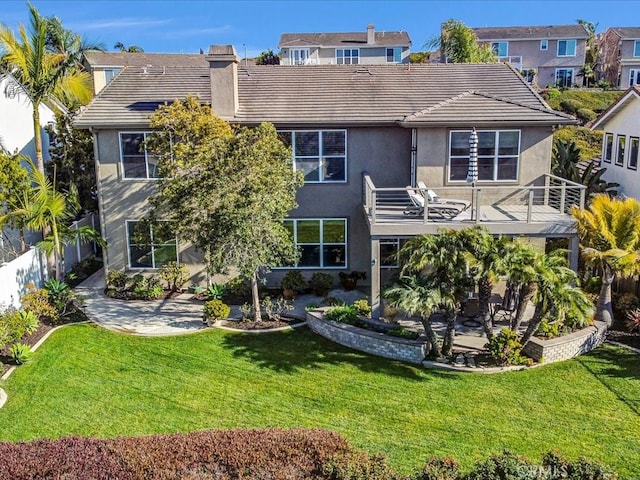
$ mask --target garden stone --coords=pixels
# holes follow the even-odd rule
[[[458,365],[464,365],[465,361],[465,358],[463,354],[461,353],[457,355],[455,359],[455,363]]]

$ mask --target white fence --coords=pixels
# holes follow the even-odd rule
[[[4,309],[10,306],[20,309],[20,297],[24,295],[27,291],[27,285],[32,282],[37,288],[41,287],[47,279],[47,272],[45,255],[32,246],[28,251],[9,263],[4,263],[0,267],[0,308]]]
[[[94,242],[83,242],[77,241],[72,245],[66,245],[64,254],[65,264],[65,271],[69,272],[74,265],[80,261],[96,253],[96,246]],[[97,230],[95,223],[96,219],[94,214],[89,213],[71,225],[70,229],[77,229],[83,226],[88,226]]]

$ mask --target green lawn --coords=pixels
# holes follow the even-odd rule
[[[74,434],[105,437],[218,428],[278,426],[320,427],[341,432],[356,446],[388,454],[393,464],[405,471],[418,466],[428,455],[453,455],[467,465],[505,447],[539,460],[541,453],[554,447],[571,459],[581,455],[606,463],[634,479],[640,477],[640,357],[609,346],[578,359],[527,371],[492,375],[462,374],[422,369],[357,353],[328,342],[305,329],[292,332],[262,335],[234,334],[214,330],[195,335],[167,338],[143,338],[120,335],[88,324],[64,327],[47,340],[30,363],[18,369],[4,385],[10,400],[0,411],[0,439],[12,441]]]

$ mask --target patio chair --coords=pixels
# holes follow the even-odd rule
[[[446,204],[450,204],[464,206],[463,211],[469,208],[472,202],[466,200],[458,199],[452,199],[439,197],[436,192],[427,188],[427,187],[423,181],[417,182],[417,186],[422,195],[427,197],[430,204],[437,204],[441,203]]]
[[[447,203],[441,200],[440,202],[428,203],[428,217],[434,219],[440,219],[451,220],[467,208],[463,205],[459,203]],[[411,186],[407,186],[406,189],[411,202],[404,210],[404,215],[423,215],[425,203],[425,199],[419,190]]]

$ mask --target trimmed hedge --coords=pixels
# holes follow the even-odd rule
[[[101,479],[136,480],[194,479],[214,478],[218,480],[235,479],[321,479],[323,466],[330,458],[347,453],[351,450],[346,440],[336,433],[322,430],[284,429],[238,429],[225,431],[214,430],[184,434],[160,435],[111,439],[100,439],[69,437],[53,440],[48,439],[16,443],[0,442],[0,478],[16,480],[41,478],[54,479]]]

